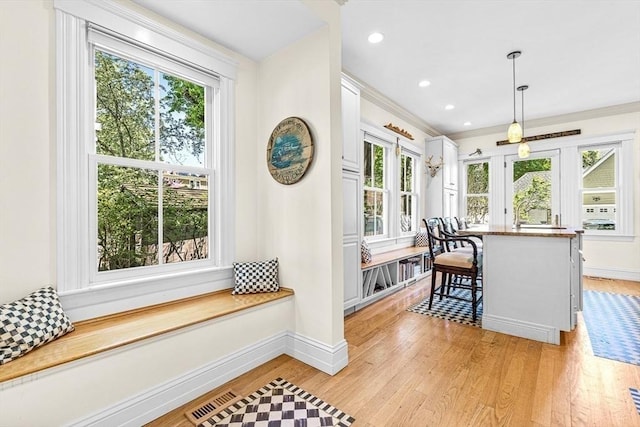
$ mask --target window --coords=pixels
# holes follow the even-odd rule
[[[521,159],[515,155],[506,157],[506,185],[507,201],[512,201],[507,206],[507,223],[516,224],[543,225],[552,225],[560,223],[561,209],[560,204],[561,200],[560,193],[560,159],[559,150],[535,151],[528,159]]]
[[[364,160],[363,165],[364,183],[363,187],[364,191],[363,205],[364,219],[364,236],[382,236],[388,233],[386,229],[388,210],[388,193],[386,173],[386,150],[384,146],[364,139]]]
[[[90,227],[96,229],[94,246],[98,273],[94,277],[95,282],[101,281],[100,272],[209,259],[209,226],[210,218],[208,182],[213,172],[207,155],[211,150],[211,120],[206,120],[207,114],[211,114],[213,93],[218,84],[216,80],[191,70],[182,69],[193,78],[199,78],[200,83],[176,76],[153,65],[136,62],[102,48],[95,48],[94,52],[95,104],[95,155],[90,156],[90,173],[97,177],[96,189],[90,187],[92,205],[97,207],[97,213],[89,218]],[[205,188],[195,189],[194,178],[205,183]],[[127,48],[128,53],[133,56],[138,49]],[[160,64],[163,58],[156,58]]]
[[[69,308],[80,307],[77,318],[86,318],[228,287],[234,255],[232,141],[233,108],[232,89],[235,67],[229,60],[207,47],[132,11],[123,14],[115,3],[107,2],[98,6],[77,2],[56,2],[57,47],[58,145],[58,289]]]
[[[418,196],[416,178],[414,173],[417,162],[417,158],[411,155],[406,152],[402,152],[400,156],[400,186],[399,190],[400,198],[399,218],[400,218],[400,234],[415,233],[417,229],[416,225],[418,214],[417,208],[418,204]]]
[[[581,196],[582,227],[586,230],[612,231],[617,229],[616,224],[620,223],[617,217],[617,207],[619,199],[617,155],[618,149],[617,145],[585,147],[580,148],[581,172],[580,188]]]
[[[469,162],[465,163],[465,188],[464,201],[466,221],[470,224],[489,224],[489,161],[481,161],[479,162]]]

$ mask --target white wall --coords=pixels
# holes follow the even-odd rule
[[[336,44],[339,53],[339,6],[333,2],[325,2],[326,9],[324,18],[329,24],[307,37],[267,58],[259,65],[258,76],[259,96],[257,158],[258,225],[262,258],[278,257],[282,283],[296,290],[296,331],[302,335],[333,346],[343,340],[343,316],[341,311],[343,290],[341,245],[342,235],[342,188],[333,171],[341,159],[340,102],[340,59],[335,56]],[[285,185],[276,182],[269,174],[265,160],[267,142],[274,127],[283,119],[290,116],[297,116],[308,122],[314,141],[314,156],[312,164],[302,179],[295,184]]]
[[[0,302],[11,301],[47,284],[53,283],[55,276],[55,198],[53,190],[55,183],[55,143],[53,138],[54,120],[54,97],[53,14],[51,4],[39,1],[26,2],[14,1],[2,1],[0,5],[0,47],[4,55],[0,72],[0,169],[1,173],[0,194]]]
[[[527,135],[535,135],[577,129],[581,129],[581,136],[572,138],[587,138],[630,131],[635,131],[635,138],[633,148],[633,173],[634,237],[623,241],[590,240],[587,236],[584,243],[585,265],[585,273],[609,277],[640,281],[640,230],[640,112],[634,112],[603,117],[569,121],[564,123],[537,127],[529,127],[526,131]],[[498,153],[513,149],[513,147],[496,147],[496,141],[506,139],[506,127],[504,132],[481,136],[455,139],[459,146],[459,153],[463,157],[480,147],[486,154],[494,152]],[[533,151],[544,149],[545,140],[531,142],[530,146]]]
[[[415,139],[411,142],[424,151],[426,139],[432,137],[422,129],[417,127],[382,107],[364,97],[361,97],[361,115],[362,121],[372,126],[375,126],[381,129],[381,131],[386,132],[394,139],[398,135],[382,126],[391,123],[396,126],[409,132]]]

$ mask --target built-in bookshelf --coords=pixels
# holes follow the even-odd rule
[[[369,304],[389,294],[414,283],[429,273],[432,265],[427,247],[410,247],[392,251],[374,254],[371,263],[361,264],[362,278],[362,292],[360,302],[355,306],[354,310]]]

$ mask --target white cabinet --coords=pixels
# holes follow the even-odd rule
[[[356,241],[357,242],[343,242],[343,259],[344,267],[343,271],[344,277],[344,293],[343,297],[344,305],[344,310],[348,310],[356,305],[360,300],[359,290],[361,289],[360,283],[361,277],[361,272],[360,268],[361,262],[360,243]]]
[[[361,238],[361,223],[362,215],[360,205],[362,194],[360,172],[360,168],[362,156],[362,142],[360,136],[360,86],[347,76],[343,75],[341,88],[343,139],[342,158],[343,180],[343,243],[344,307],[345,311],[354,308],[361,299],[361,283],[362,279],[360,246]]]
[[[362,144],[360,140],[360,87],[352,80],[345,76],[342,77],[342,90],[341,94],[342,104],[343,148],[342,156],[343,164],[343,169],[359,172],[360,171]]]
[[[445,188],[443,190],[443,200],[442,217],[450,217],[450,218],[458,216],[458,191]]]
[[[426,141],[425,154],[425,159],[431,163],[432,168],[426,167],[426,183],[425,214],[427,218],[436,217],[449,217],[458,216],[458,202],[459,196],[458,187],[458,149],[457,144],[444,136],[440,136]],[[439,169],[434,167],[439,164]]]
[[[456,144],[452,141],[443,137],[442,140],[442,155],[444,164],[442,169],[443,185],[444,188],[454,190],[458,190],[458,149]]]
[[[361,223],[360,203],[361,193],[360,177],[359,173],[343,171],[342,184],[343,182],[343,261],[344,283],[344,309],[346,310],[354,306],[360,301],[361,275],[360,237]]]

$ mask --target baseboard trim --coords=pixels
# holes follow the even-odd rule
[[[102,410],[92,415],[69,424],[70,427],[90,426],[95,427],[108,427],[116,425],[126,427],[137,427],[153,420],[166,413],[239,376],[260,365],[281,355],[286,354],[333,376],[348,364],[348,345],[344,339],[335,346],[329,346],[319,341],[286,331],[260,341],[176,378]]]
[[[583,274],[587,276],[598,277],[611,279],[632,281],[636,281],[640,282],[640,271],[614,269],[610,269],[590,268],[584,267]]]
[[[528,322],[517,321],[513,319],[490,315],[483,315],[482,320],[482,328],[493,331],[552,344],[560,344],[560,333],[559,329],[544,325],[536,324]]]
[[[292,357],[333,376],[342,369],[347,366],[348,360],[348,348],[346,340],[341,340],[336,346],[330,346],[314,339],[297,334],[289,333],[287,337],[287,354]]]

